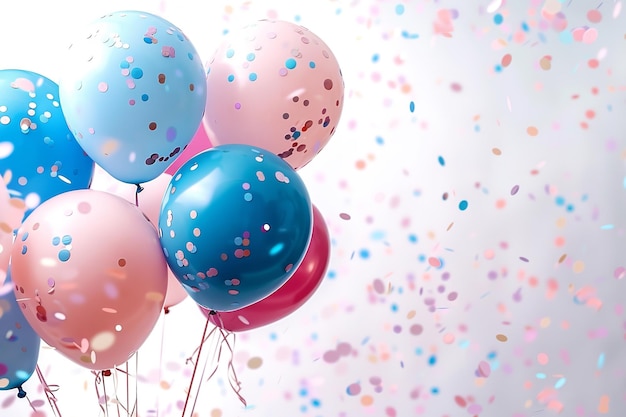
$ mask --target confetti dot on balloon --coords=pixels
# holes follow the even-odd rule
[[[69,250],[65,249],[62,250],[58,252],[58,259],[63,262],[65,262],[69,260],[71,255]]]

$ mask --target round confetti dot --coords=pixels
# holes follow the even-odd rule
[[[506,335],[502,334],[497,334],[495,339],[501,342],[505,342],[509,339],[508,338]]]
[[[478,366],[478,370],[480,375],[483,377],[489,377],[489,376],[491,372],[491,368],[488,362],[484,361],[481,361]]]
[[[413,324],[410,328],[410,333],[413,335],[418,335],[422,334],[423,330],[423,328],[421,325],[417,324]]]
[[[333,83],[331,79],[325,79],[324,82],[324,88],[327,90],[331,90],[333,87]]]
[[[261,357],[253,357],[248,360],[247,365],[249,369],[257,369],[261,367],[263,363],[263,361]]]
[[[325,352],[323,356],[323,360],[327,363],[334,363],[338,361],[340,357],[340,353],[335,350],[330,350]]]
[[[585,268],[585,263],[583,262],[584,261],[578,260],[574,262],[572,268],[573,272],[578,274],[583,272]]]
[[[530,127],[527,127],[526,131],[529,136],[537,136],[539,132],[537,128],[533,126],[528,126]]]
[[[511,64],[512,60],[512,55],[510,54],[506,54],[502,57],[501,62],[502,67],[506,68],[507,67]]]
[[[285,61],[285,67],[288,69],[293,69],[296,67],[297,63],[295,59],[291,58],[290,58]]]
[[[463,201],[460,201],[458,206],[459,210],[463,211],[467,209],[468,207],[468,202],[465,200],[461,200]]]
[[[250,81],[256,81],[258,77],[256,73],[252,72],[254,73],[250,73],[248,78],[249,78]]]
[[[63,249],[58,254],[58,259],[63,262],[65,262],[69,260],[71,255],[69,250]]]
[[[353,396],[359,395],[361,391],[361,387],[360,384],[356,383],[353,383],[348,386],[346,390],[347,394]]]
[[[374,400],[372,396],[370,395],[365,395],[361,397],[360,401],[363,406],[371,406],[374,402]]]
[[[600,11],[596,9],[592,9],[587,12],[587,19],[592,23],[599,23],[602,19],[602,15]]]

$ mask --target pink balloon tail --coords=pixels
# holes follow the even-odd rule
[[[61,417],[61,413],[58,406],[56,397],[54,394],[54,392],[58,391],[59,387],[58,385],[49,385],[46,381],[42,371],[38,365],[36,365],[36,372],[41,385],[44,391],[53,413],[57,417]]]

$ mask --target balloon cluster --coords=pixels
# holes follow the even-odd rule
[[[306,186],[296,171],[311,161],[333,136],[343,108],[343,79],[335,56],[322,40],[302,26],[280,21],[259,21],[226,36],[205,69],[192,43],[180,29],[158,16],[136,10],[107,14],[91,24],[68,48],[64,75],[58,85],[44,76],[23,70],[0,70],[0,285],[0,321],[0,331],[8,336],[0,341],[0,389],[20,388],[35,369],[40,338],[75,363],[94,371],[111,369],[126,362],[143,344],[162,312],[190,297],[213,324],[231,331],[242,331],[273,323],[301,307],[320,285],[329,262],[330,238],[322,214],[311,202]]]

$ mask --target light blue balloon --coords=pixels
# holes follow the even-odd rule
[[[0,174],[9,179],[7,187],[11,195],[25,201],[27,209],[26,216],[41,203],[56,195],[73,190],[89,188],[94,170],[94,164],[77,142],[67,126],[65,118],[59,102],[59,89],[56,83],[39,74],[22,70],[0,70]]]
[[[64,72],[59,84],[61,100],[68,124],[81,146],[92,159],[114,177],[123,182],[137,184],[153,180],[168,167],[192,139],[201,122],[206,100],[205,72],[200,58],[193,45],[180,29],[158,16],[138,11],[124,11],[106,15],[89,25],[84,33],[70,46],[68,55],[64,62]]]
[[[185,163],[174,175],[163,199],[159,219],[159,233],[166,258],[172,271],[192,298],[200,305],[210,310],[227,312],[243,308],[266,297],[282,286],[295,271],[301,262],[310,242],[313,220],[311,202],[305,184],[289,164],[270,152],[246,145],[221,145],[200,153]]]
[[[40,343],[40,338],[26,320],[16,299],[13,283],[10,279],[10,271],[4,284],[0,286],[0,390],[18,389],[18,396],[22,398],[26,395],[22,388],[23,384],[30,378],[36,367],[39,355]]]

